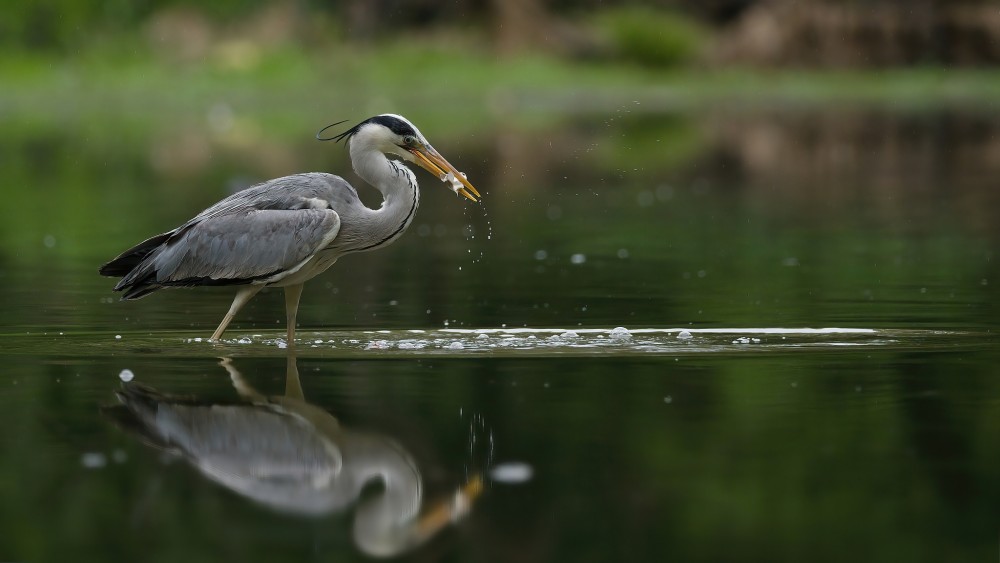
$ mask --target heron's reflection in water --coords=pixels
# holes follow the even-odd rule
[[[143,385],[127,382],[117,394],[121,404],[105,411],[121,426],[154,445],[180,455],[212,480],[250,499],[283,512],[305,515],[323,515],[343,510],[359,499],[364,486],[379,479],[384,487],[376,494],[363,496],[355,509],[353,539],[360,550],[372,556],[391,556],[415,548],[467,514],[482,489],[482,479],[475,475],[446,498],[425,503],[421,473],[410,454],[394,440],[385,435],[345,428],[328,412],[305,401],[294,355],[288,358],[285,396],[267,397],[255,390],[227,359],[222,362],[243,402],[235,404],[212,404],[188,397],[173,397]]]

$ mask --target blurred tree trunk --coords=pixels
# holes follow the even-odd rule
[[[759,65],[793,65],[839,67],[879,67],[927,64],[995,64],[1000,61],[1000,10],[995,3],[966,0],[871,0],[864,2],[825,0],[759,0],[722,35],[717,45],[715,59],[720,62]]]
[[[545,0],[491,0],[491,8],[494,24],[495,48],[500,55],[507,56],[538,49],[559,55],[575,57],[585,56],[597,49],[597,42],[581,29],[553,15],[546,5]]]
[[[495,30],[495,44],[498,52],[505,55],[526,51],[537,44],[540,38],[544,37],[545,22],[549,17],[542,0],[491,0],[492,9],[494,14]]]
[[[345,33],[350,40],[363,43],[371,41],[376,34],[379,21],[379,13],[382,7],[382,2],[375,0],[350,0],[345,3],[344,16],[346,23]]]

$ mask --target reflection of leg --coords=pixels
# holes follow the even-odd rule
[[[296,324],[297,309],[303,288],[303,284],[299,284],[287,286],[284,289],[285,293],[287,332],[287,342],[289,346],[294,345],[294,339]]]
[[[261,402],[267,399],[257,391],[244,379],[242,375],[232,364],[230,358],[223,358],[219,363],[227,372],[235,389],[240,396],[245,399],[254,402]]]
[[[225,331],[228,325],[232,320],[238,311],[255,295],[264,287],[261,285],[247,285],[239,289],[228,312],[223,319],[219,326],[210,338],[211,341],[217,341]]]
[[[292,398],[304,401],[304,396],[297,368],[296,358],[293,353],[289,353],[287,359],[285,397]]]

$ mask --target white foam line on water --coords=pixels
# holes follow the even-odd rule
[[[684,331],[694,334],[874,334],[878,331],[874,329],[830,327],[818,328],[788,328],[762,327],[758,328],[644,328],[627,329],[632,334],[672,334]],[[571,331],[580,334],[603,334],[610,333],[613,329],[599,328],[481,328],[477,329],[447,328],[438,330],[443,333],[476,335],[481,334],[559,334]]]

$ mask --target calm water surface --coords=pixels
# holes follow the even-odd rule
[[[120,303],[95,268],[126,246],[175,225],[237,186],[298,170],[347,168],[340,148],[297,139],[238,144],[219,141],[199,121],[134,134],[126,146],[98,132],[83,146],[45,128],[11,127],[5,132],[0,260],[2,336],[0,389],[0,560],[173,561],[369,560],[384,556],[427,561],[532,561],[993,560],[1000,546],[1000,347],[997,343],[999,119],[953,112],[914,115],[859,110],[791,116],[752,113],[584,119],[539,131],[503,131],[494,138],[430,139],[485,192],[483,208],[469,207],[424,176],[422,209],[410,231],[389,250],[346,258],[305,288],[295,353],[285,344],[281,292],[264,292],[240,315],[222,344],[204,343],[230,302],[227,290],[161,292],[139,302]]]

